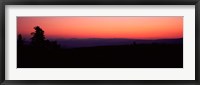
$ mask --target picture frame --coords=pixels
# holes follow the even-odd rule
[[[123,85],[127,85],[132,84],[139,85],[143,84],[144,85],[153,85],[157,84],[162,85],[196,85],[200,84],[199,76],[200,66],[199,60],[200,62],[199,53],[199,44],[198,44],[200,40],[199,37],[200,28],[199,24],[200,20],[200,4],[199,0],[161,0],[163,1],[157,0],[102,0],[53,0],[45,0],[35,1],[17,0],[4,0],[0,2],[1,4],[1,12],[0,31],[1,32],[0,39],[0,55],[1,53],[0,60],[0,83],[3,85],[32,85],[30,84],[39,85],[62,85],[66,84],[71,85],[78,84],[76,85],[83,84],[92,84],[97,85],[104,84],[111,85],[109,84]],[[8,5],[195,5],[195,80],[5,80],[5,56],[5,44],[6,46],[5,39],[5,34],[6,36],[5,29],[5,16],[6,18],[5,11],[5,6]]]

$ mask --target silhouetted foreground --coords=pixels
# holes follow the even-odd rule
[[[157,40],[155,41],[162,43],[152,44],[152,43],[152,41],[148,41],[144,40],[136,41],[141,43],[137,44],[131,40],[117,39],[105,39],[107,40],[101,39],[91,39],[84,41],[86,40],[78,40],[78,43],[79,43],[83,46],[92,46],[92,47],[86,47],[72,48],[78,46],[77,42],[73,47],[73,44],[69,45],[68,41],[62,42],[64,43],[68,43],[67,47],[71,46],[71,48],[61,48],[57,41],[51,41],[45,38],[44,31],[39,26],[35,26],[34,29],[35,31],[31,33],[32,37],[31,36],[31,41],[29,44],[25,44],[25,40],[20,33],[19,35],[18,33],[17,48],[17,67],[20,68],[182,68],[183,66],[183,50],[182,37],[181,39],[161,40]],[[119,43],[123,42],[122,41],[130,42],[129,44],[125,45],[115,45],[113,44]],[[109,46],[98,46],[104,44]],[[141,44],[143,42],[147,44]],[[151,43],[148,43],[148,45],[147,42],[151,42]],[[169,44],[165,44],[163,43],[168,43]],[[91,44],[95,44],[93,46]],[[99,43],[94,43],[97,42]]]
[[[183,44],[137,44],[133,45],[127,45],[109,46],[87,47],[82,48],[60,49],[54,49],[36,48],[29,46],[18,47],[17,54],[17,67],[20,68],[182,68],[183,66]]]

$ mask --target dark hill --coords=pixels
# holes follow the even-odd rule
[[[72,38],[74,39],[59,39],[57,40],[60,45],[65,48],[73,48],[86,47],[101,46],[119,45],[127,45],[135,43],[136,44],[182,44],[183,42],[183,38],[173,39],[164,39],[150,40],[134,39],[121,39],[117,38],[109,39],[93,38],[85,39],[78,39]]]

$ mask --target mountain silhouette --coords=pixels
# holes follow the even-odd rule
[[[86,47],[101,46],[119,45],[129,45],[134,43],[137,44],[154,44],[152,43],[159,44],[182,44],[183,42],[183,38],[171,39],[162,39],[152,40],[136,39],[131,39],[115,38],[106,39],[100,38],[94,38],[82,39],[74,38],[72,39],[57,39],[58,43],[64,48],[73,48]]]

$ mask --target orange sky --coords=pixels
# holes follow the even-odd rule
[[[177,38],[182,38],[183,36],[183,18],[182,16],[152,17],[133,17],[129,16],[131,17],[17,17],[17,32],[18,34],[22,34],[22,36],[26,36],[31,37],[30,33],[34,31],[33,27],[36,26],[40,26],[45,32],[45,36],[48,38],[121,38],[142,39],[156,39]]]

